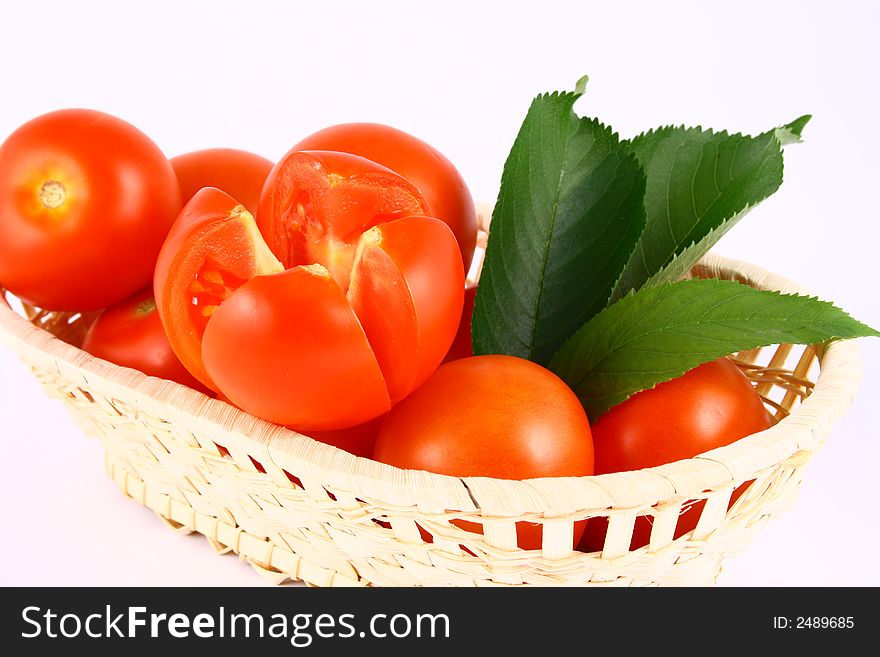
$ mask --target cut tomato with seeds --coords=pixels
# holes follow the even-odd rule
[[[357,244],[364,232],[375,226],[404,216],[425,214],[426,209],[424,201],[417,189],[405,179],[384,167],[361,157],[345,153],[316,151],[290,152],[274,167],[267,180],[257,217],[258,225],[271,250],[286,267],[318,263],[324,266],[343,289],[347,289]]]
[[[250,213],[233,198],[216,188],[205,188],[197,193],[187,204],[174,224],[159,255],[154,280],[154,289],[159,313],[175,354],[189,371],[200,381],[215,390],[219,390],[201,362],[201,339],[208,321],[218,307],[238,287],[255,275],[276,272],[284,269],[267,248]]]
[[[205,366],[221,390],[234,404],[259,417],[303,430],[328,430],[356,425],[381,415],[391,407],[384,378],[365,334],[344,293],[322,265],[296,267],[274,275],[256,276],[240,287],[218,308],[208,323],[203,337],[202,352]]]
[[[201,190],[185,207],[165,243],[156,270],[157,301],[176,353],[193,374],[244,410],[265,419],[304,431],[338,431],[367,422],[387,412],[393,403],[408,394],[436,368],[452,342],[461,314],[464,278],[460,252],[452,231],[440,220],[420,215],[424,202],[410,182],[369,160],[342,153],[290,153],[272,170],[261,198],[259,224],[232,198],[216,189]]]
[[[314,150],[337,151],[359,155],[390,169],[405,178],[417,188],[427,204],[426,210],[418,213],[435,217],[448,224],[459,244],[464,270],[469,269],[476,244],[477,232],[476,212],[471,195],[460,173],[444,155],[428,144],[412,135],[386,125],[370,123],[348,123],[327,127],[305,138],[295,146],[295,150]]]

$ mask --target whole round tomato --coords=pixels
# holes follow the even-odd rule
[[[579,400],[567,385],[552,372],[530,361],[511,356],[488,355],[465,358],[444,363],[415,392],[392,408],[380,428],[373,456],[378,461],[395,466],[460,477],[490,477],[518,480],[541,477],[581,476],[593,474],[593,444],[588,420]],[[542,528],[538,523],[518,522],[517,528],[518,545],[526,550],[541,548]],[[576,523],[574,542],[580,539],[584,523]],[[461,527],[475,531],[474,523],[460,522]]]
[[[263,185],[273,165],[271,161],[258,155],[246,151],[227,148],[216,148],[196,151],[177,156],[170,160],[180,184],[183,203],[187,202],[203,187],[215,187],[230,195],[247,208],[252,214],[256,213]]]
[[[118,118],[93,110],[71,109],[47,113],[19,127],[0,147],[0,282],[23,300],[43,308],[62,311],[96,310],[121,301],[149,284],[160,247],[181,205],[179,187],[173,168],[159,148],[142,132]]]
[[[405,132],[385,125],[373,123],[347,123],[327,127],[307,137],[294,146],[292,150],[309,150],[338,151],[359,155],[391,169],[411,182],[419,190],[427,205],[426,214],[444,221],[452,230],[459,245],[465,272],[469,269],[476,243],[477,231],[476,213],[472,197],[460,173],[444,155],[423,141]]]
[[[703,364],[679,377],[638,393],[601,415],[592,425],[596,474],[642,469],[693,457],[773,426],[771,417],[752,385],[735,364],[725,357]],[[695,528],[704,504],[698,501],[681,514],[674,535],[678,537]],[[590,522],[585,539],[584,549],[589,552],[600,548],[604,537],[603,522]],[[630,549],[641,547],[649,542],[651,526],[647,517],[638,517]],[[732,496],[731,505],[750,483],[745,482]]]
[[[208,391],[188,371],[174,354],[161,323],[151,286],[120,303],[105,309],[90,327],[81,348],[94,356],[119,365],[139,370],[145,374],[174,381],[203,392]]]

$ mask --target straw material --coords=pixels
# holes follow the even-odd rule
[[[692,459],[640,471],[588,477],[512,481],[487,478],[458,478],[400,469],[363,459],[262,420],[182,386],[102,361],[76,348],[91,318],[26,310],[27,320],[0,302],[0,339],[18,352],[50,395],[62,399],[85,432],[100,439],[105,449],[107,472],[125,494],[148,507],[179,531],[202,533],[219,552],[235,552],[276,583],[294,579],[318,586],[377,585],[703,585],[715,582],[725,556],[741,551],[770,518],[791,506],[797,495],[807,462],[822,444],[834,420],[848,408],[860,377],[858,353],[853,340],[808,347],[787,345],[732,355],[780,422],[771,428]],[[709,255],[691,272],[696,276],[735,279],[763,289],[804,292],[791,282],[752,265]],[[609,519],[602,551],[587,553],[572,550],[573,523],[590,518]],[[516,521],[543,523],[543,549],[528,551],[516,547]],[[673,539],[678,514],[697,500],[707,501],[695,530]],[[629,550],[637,516],[649,516],[652,526],[649,546]],[[461,530],[455,519],[481,523],[483,534]],[[732,493],[742,482],[754,481],[728,510]]]

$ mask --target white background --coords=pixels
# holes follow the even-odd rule
[[[578,110],[612,124],[625,138],[659,124],[690,124],[754,133],[812,112],[804,143],[786,149],[786,181],[779,192],[744,219],[714,250],[772,268],[876,327],[880,324],[875,278],[878,242],[878,78],[880,20],[873,2],[643,2],[419,3],[335,1],[331,3],[162,1],[146,3],[92,2],[2,3],[0,13],[4,36],[0,43],[0,140],[29,118],[60,107],[87,106],[118,115],[144,130],[171,156],[195,149],[219,146],[246,148],[274,160],[309,132],[340,121],[379,121],[407,130],[436,146],[457,165],[478,200],[494,201],[504,160],[531,98],[539,92],[571,88],[583,73],[592,77]],[[0,350],[0,412],[4,468],[0,488],[0,584],[253,585],[263,580],[236,558],[215,556],[203,538],[175,535],[149,512],[123,497],[105,475],[98,442],[78,432],[58,402],[49,401],[10,349]],[[855,404],[810,466],[797,506],[769,524],[741,557],[726,562],[721,585],[879,585],[877,555],[880,457],[877,404],[880,399],[880,339],[861,340],[865,377]]]

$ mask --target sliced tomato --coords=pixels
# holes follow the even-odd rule
[[[435,148],[414,136],[390,126],[372,123],[347,123],[327,127],[303,139],[295,146],[294,150],[320,150],[345,152],[365,157],[394,171],[413,183],[423,196],[427,205],[426,214],[448,223],[458,241],[465,270],[469,269],[476,245],[477,223],[475,207],[466,183],[451,161]]]
[[[402,177],[366,159],[342,153],[292,153],[274,168],[263,194],[258,224],[234,199],[216,189],[203,189],[185,206],[160,254],[155,282],[158,305],[175,352],[193,374],[241,408],[264,419],[305,431],[335,431],[359,425],[387,412],[393,402],[403,398],[436,369],[452,342],[461,313],[465,274],[452,230],[437,219],[417,215],[424,207],[418,191]]]
[[[392,402],[399,401],[425,380],[440,364],[457,330],[463,302],[464,289],[461,284],[464,274],[454,236],[446,224],[431,217],[406,217],[374,227],[364,234],[359,246],[348,291],[348,297],[365,330],[385,375]]]
[[[363,233],[374,226],[405,216],[425,214],[425,203],[417,189],[405,179],[382,166],[361,157],[345,153],[315,151],[289,152],[270,172],[263,192],[257,217],[258,225],[271,250],[286,267],[317,263],[325,266],[343,290],[347,289],[357,245]]]
[[[371,419],[389,410],[390,402],[384,378],[363,329],[341,289],[322,265],[296,267],[274,275],[255,277],[241,286],[213,313],[204,333],[202,351],[205,366],[220,389],[233,403],[262,418],[302,430],[324,430],[353,426]]]
[[[283,267],[267,248],[251,214],[233,198],[216,188],[203,188],[188,202],[174,224],[160,252],[154,276],[154,290],[158,311],[174,352],[187,369],[201,382],[214,390],[219,391],[202,363],[201,340],[210,316],[232,292],[255,275],[282,271]]]

